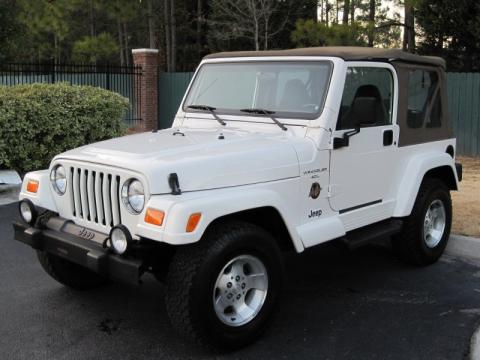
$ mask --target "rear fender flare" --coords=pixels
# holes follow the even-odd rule
[[[449,154],[445,153],[436,154],[428,153],[414,156],[408,163],[401,180],[398,189],[396,198],[397,200],[393,215],[395,217],[404,217],[410,215],[414,205],[421,184],[426,174],[432,170],[443,167],[447,167],[451,169],[455,181],[455,185],[454,189],[458,188],[458,178],[456,173],[454,160]]]

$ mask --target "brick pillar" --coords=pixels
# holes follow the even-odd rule
[[[156,130],[158,129],[158,49],[133,49],[132,52],[134,65],[140,67],[142,70],[142,75],[138,79],[136,86],[139,87],[137,92],[139,95],[136,106],[140,109],[139,113],[142,119],[140,126],[135,129],[136,132]]]

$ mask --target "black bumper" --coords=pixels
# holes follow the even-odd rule
[[[142,261],[136,259],[123,257],[112,253],[96,242],[87,240],[69,233],[48,229],[37,229],[21,222],[16,222],[13,224],[15,232],[15,239],[28,245],[37,250],[44,251],[63,258],[96,272],[109,279],[135,284],[139,283],[142,272]]]

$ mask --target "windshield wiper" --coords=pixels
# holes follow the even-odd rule
[[[216,109],[216,108],[211,106],[205,105],[188,105],[187,108],[197,110],[202,110],[209,111],[213,116],[220,124],[224,126],[226,125],[225,121],[218,117],[218,116],[215,111]]]
[[[288,129],[285,125],[276,119],[273,115],[274,113],[275,115],[275,111],[257,108],[249,108],[247,109],[240,109],[241,112],[251,113],[258,114],[266,115],[271,118],[272,121],[279,126],[282,130],[287,131]]]

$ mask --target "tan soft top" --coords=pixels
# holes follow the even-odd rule
[[[247,51],[225,52],[216,53],[205,56],[205,59],[242,57],[291,56],[317,56],[338,57],[348,61],[378,61],[385,62],[400,61],[410,63],[422,64],[438,66],[445,68],[445,61],[439,57],[415,55],[398,49],[388,49],[365,47],[312,47],[310,48],[302,48],[283,50],[255,51]]]

